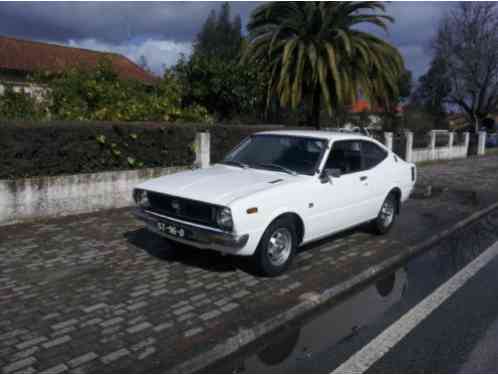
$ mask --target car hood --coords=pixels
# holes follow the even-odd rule
[[[278,187],[284,184],[295,183],[302,179],[304,176],[294,176],[279,172],[247,168],[247,169],[223,165],[215,165],[208,168],[181,172],[149,180],[137,186],[137,188],[185,198],[200,201],[226,206],[235,200],[257,192]]]

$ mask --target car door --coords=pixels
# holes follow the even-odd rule
[[[339,169],[341,173],[340,177],[333,177],[331,181],[317,180],[313,195],[314,205],[314,213],[310,219],[310,227],[313,233],[312,237],[320,237],[355,225],[364,221],[367,214],[366,203],[369,197],[369,190],[362,179],[363,173],[363,161],[361,153],[361,142],[357,140],[342,140],[334,142],[324,165],[323,169]]]
[[[361,145],[363,164],[363,170],[361,174],[367,193],[366,206],[366,215],[368,219],[376,217],[383,202],[391,186],[394,168],[393,167],[394,159],[389,157],[389,152],[379,145],[371,141],[362,140]]]

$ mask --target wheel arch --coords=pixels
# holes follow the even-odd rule
[[[400,212],[401,206],[401,202],[402,192],[400,188],[396,186],[396,187],[391,188],[391,189],[387,195],[386,197],[390,195],[390,194],[394,194],[396,198],[396,214],[399,214]]]
[[[270,220],[270,221],[267,226],[267,227],[277,220],[283,218],[289,218],[294,222],[297,233],[296,233],[298,241],[299,246],[302,242],[304,238],[305,230],[304,222],[299,214],[289,211],[287,212],[283,212],[278,214]]]

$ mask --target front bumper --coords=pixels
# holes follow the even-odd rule
[[[147,229],[166,238],[195,247],[203,249],[210,249],[226,253],[235,253],[244,247],[247,243],[249,238],[249,234],[239,235],[222,231],[222,230],[188,222],[156,213],[140,208],[135,208],[133,211],[134,216],[147,224]],[[159,223],[166,225],[174,225],[184,230],[185,237],[181,237],[159,230]]]

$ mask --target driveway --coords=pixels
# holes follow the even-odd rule
[[[162,239],[145,231],[141,223],[133,219],[129,209],[115,210],[48,220],[34,223],[0,227],[0,306],[0,372],[28,371],[73,372],[133,372],[168,371],[219,345],[236,346],[230,337],[256,334],[252,328],[276,316],[282,316],[302,300],[318,298],[323,292],[371,267],[404,251],[498,200],[498,156],[426,166],[420,169],[420,183],[434,185],[432,197],[425,197],[422,186],[404,208],[396,228],[388,236],[378,237],[361,227],[305,247],[298,254],[290,272],[274,279],[262,278],[252,273],[250,262],[243,258],[236,258],[176,245],[172,247]]]

